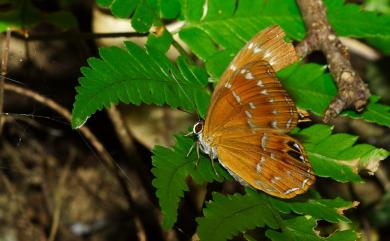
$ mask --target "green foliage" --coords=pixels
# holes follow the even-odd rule
[[[130,42],[126,42],[126,50],[116,47],[100,49],[100,55],[103,59],[93,58],[88,59],[89,67],[83,67],[81,70],[84,76],[80,78],[80,85],[77,89],[78,94],[75,102],[72,117],[72,127],[77,128],[84,124],[88,117],[97,110],[104,107],[108,107],[119,102],[138,104],[143,103],[160,105],[167,104],[175,108],[180,107],[188,111],[193,111],[196,109],[203,117],[206,111],[209,95],[206,88],[207,82],[206,74],[200,68],[188,66],[181,57],[179,58],[176,66],[171,63],[166,56],[157,50],[150,47],[143,49]]]
[[[354,145],[358,137],[346,134],[331,134],[332,127],[317,124],[297,132],[296,136],[301,137],[315,172],[317,176],[328,177],[341,182],[354,181],[361,181],[358,170],[367,170],[373,172],[381,160],[385,159],[389,154],[386,150],[376,148],[367,144]],[[153,184],[157,189],[157,193],[164,216],[164,227],[169,228],[174,224],[177,214],[178,203],[184,191],[188,191],[185,182],[186,176],[191,176],[196,183],[209,182],[216,179],[209,160],[202,156],[198,169],[194,168],[196,157],[195,152],[186,158],[186,156],[193,142],[190,138],[179,136],[175,148],[171,149],[159,146],[153,150],[153,173],[156,178]],[[346,217],[341,215],[340,211],[351,207],[351,204],[340,199],[330,200],[310,200],[304,203],[296,202],[287,202],[272,198],[271,206],[285,215],[291,212],[301,215],[309,215],[333,223],[341,221],[350,222]],[[236,232],[222,223],[220,228],[225,229],[230,233],[223,234],[210,227],[210,223],[214,223],[213,219],[208,219],[202,228],[200,221],[200,232],[205,232],[204,237],[210,236],[210,232],[215,232],[226,238],[245,230],[266,225],[258,220],[251,223],[246,221],[243,225],[253,225],[251,226],[239,226]],[[259,205],[252,208],[265,208],[263,203],[259,201],[263,196],[259,194],[259,196],[251,196],[244,200],[238,199],[242,202],[255,203]],[[215,164],[218,173],[223,173],[220,164]],[[240,205],[233,204],[234,208],[233,213],[240,209]],[[211,217],[217,216],[220,211],[228,215],[223,208]],[[243,204],[243,210],[247,209],[249,204]],[[240,217],[235,217],[239,223]],[[204,171],[202,165],[206,165]],[[215,203],[220,202],[214,199]]]
[[[338,35],[345,36],[349,36],[358,38],[379,37],[390,37],[390,16],[380,15],[374,12],[362,11],[361,7],[355,4],[345,4],[343,0],[325,0],[329,20],[332,26],[335,30]]]
[[[152,0],[97,0],[98,4],[102,6],[110,8],[114,16],[121,18],[127,18],[131,17],[131,23],[134,29],[138,32],[147,32],[153,24],[160,25],[162,19],[173,19],[179,14],[180,10],[180,5],[179,0],[166,0],[162,1]]]
[[[330,74],[328,73],[324,73],[326,67],[316,64],[306,64],[304,65],[297,63],[278,72],[278,76],[281,80],[284,87],[289,93],[299,108],[308,110],[321,117],[329,104],[337,94],[337,89]],[[390,127],[390,106],[388,106],[378,103],[380,97],[372,96],[366,108],[361,114],[353,111],[346,111],[342,113],[342,115],[357,119],[362,119],[382,125]]]
[[[184,56],[179,57],[174,65],[164,54],[173,42],[172,34],[165,30],[157,34],[149,34],[145,49],[127,41],[124,49],[115,47],[100,49],[100,58],[88,59],[88,66],[81,69],[82,74],[73,111],[72,126],[79,127],[97,110],[119,102],[137,104],[143,103],[160,105],[166,104],[174,108],[179,108],[205,116],[209,99],[207,73],[214,78],[218,78],[241,47],[258,31],[272,24],[280,24],[290,39],[300,40],[306,35],[302,18],[294,0],[239,0],[207,0],[207,13],[204,9],[205,0],[97,0],[100,5],[109,7],[115,16],[126,18],[131,17],[133,27],[139,32],[147,32],[152,25],[163,25],[163,19],[185,20],[185,25],[179,32],[179,36],[206,66],[202,67],[191,66],[184,61]],[[352,203],[338,198],[330,200],[308,195],[291,200],[280,200],[246,188],[246,193],[226,196],[216,193],[203,211],[204,217],[197,218],[200,240],[225,240],[255,228],[263,227],[266,236],[272,240],[355,240],[357,235],[353,230],[337,231],[328,237],[320,237],[314,230],[319,219],[335,224],[352,222],[341,212],[352,207]],[[186,182],[190,179],[198,184],[229,179],[229,175],[219,164],[215,163],[216,175],[208,158],[201,154],[199,162],[195,150],[187,155],[194,141],[192,137],[177,136],[175,148],[156,146],[153,151],[153,183],[164,216],[163,228],[171,228],[175,224],[180,200],[189,189]],[[324,125],[315,125],[295,132],[304,145],[316,175],[320,177],[329,177],[339,182],[362,182],[359,171],[375,172],[379,162],[389,156],[388,151],[365,144],[355,144],[358,137],[343,133],[332,134],[332,128]],[[321,117],[338,90],[331,76],[322,65],[297,63],[277,73],[283,85],[299,107]],[[329,19],[338,34],[360,38],[384,40],[390,36],[388,17],[360,11],[355,4],[343,4],[342,0],[326,0]],[[390,107],[379,103],[379,97],[373,95],[364,113],[345,111],[342,115],[361,119],[390,127]],[[247,240],[254,239],[246,235]]]
[[[272,24],[279,24],[286,32],[289,37],[300,41],[305,35],[305,28],[298,8],[294,0],[275,0],[271,1],[263,0],[254,1],[248,0],[243,0],[237,1],[237,7],[234,8],[236,1],[232,0],[213,0],[208,2],[208,10],[206,15],[198,14],[194,17],[189,15],[184,14],[184,17],[188,22],[186,26],[182,31],[192,31],[203,32],[202,40],[206,42],[206,34],[211,41],[225,49],[231,49],[237,51],[255,34],[262,29]],[[386,16],[380,16],[375,13],[362,11],[358,5],[354,4],[344,4],[344,0],[327,0],[325,3],[328,9],[328,17],[337,34],[344,36],[351,36],[359,38],[377,37],[384,38],[390,37],[390,17]],[[198,35],[193,35],[188,38],[188,34],[183,40],[189,45],[194,53],[200,58],[205,61],[215,53],[215,47],[208,44],[204,46],[200,45],[192,46],[196,41]],[[192,10],[199,13],[203,10],[203,1],[187,1],[187,4],[182,6],[182,12],[188,12]]]
[[[236,235],[247,230],[260,227],[267,228],[266,235],[273,240],[356,240],[356,233],[352,230],[338,231],[326,239],[320,237],[313,230],[318,220],[326,220],[333,223],[337,223],[341,221],[347,222],[351,221],[339,214],[340,210],[344,210],[353,207],[353,203],[344,201],[340,199],[330,200],[322,199],[314,200],[310,200],[306,203],[298,202],[288,202],[266,196],[250,189],[246,189],[246,195],[237,194],[225,196],[217,193],[213,193],[213,200],[208,202],[206,208],[203,209],[204,217],[198,218],[197,221],[199,225],[198,232],[201,240],[210,241],[220,241],[229,239]],[[285,213],[294,212],[300,215],[306,215],[288,219],[283,219]],[[281,232],[274,231],[279,228]]]
[[[67,30],[67,29],[77,27],[77,22],[74,16],[70,12],[66,11],[60,11],[48,13],[42,12],[37,8],[28,0],[17,0],[9,2],[10,6],[0,14],[0,32],[3,32],[10,28],[13,30],[25,29],[29,29],[41,23],[49,23],[60,28],[60,29]]]
[[[157,190],[156,194],[160,201],[161,208],[164,215],[163,226],[166,228],[171,228],[176,221],[178,204],[179,200],[183,197],[185,191],[189,191],[185,181],[188,176],[191,176],[196,183],[201,184],[205,182],[220,181],[224,180],[224,177],[228,177],[227,173],[218,165],[215,170],[218,174],[218,177],[212,168],[211,161],[203,156],[202,155],[198,161],[196,151],[193,151],[188,155],[192,145],[194,144],[192,139],[184,136],[178,136],[176,146],[172,149],[167,148],[160,146],[156,146],[153,151],[153,167],[152,172],[156,178],[153,181],[153,185]]]
[[[371,173],[375,172],[379,164],[379,162],[389,156],[389,152],[383,149],[379,149],[367,144],[360,144],[354,145],[358,137],[343,133],[331,135],[331,127],[317,124],[302,130],[298,133],[302,138],[307,153],[311,162],[316,175],[324,177],[329,177],[340,182],[361,181],[361,179],[357,173],[361,170],[365,170]]]
[[[127,18],[132,16],[131,22],[134,29],[138,32],[147,32],[150,28],[155,20],[157,20],[157,16],[156,7],[153,3],[155,1],[147,0],[97,0],[97,3],[102,6],[110,8],[114,16],[121,18]]]
[[[153,47],[164,53],[167,52],[172,43],[173,39],[172,35],[165,29],[160,33],[155,34],[153,33],[149,34],[146,45]]]
[[[285,228],[285,232],[279,232],[272,230],[267,230],[266,235],[269,238],[274,241],[283,241],[287,240],[302,241],[310,240],[311,241],[354,241],[358,238],[354,230],[349,230],[337,231],[328,237],[320,237],[314,230],[317,224],[317,222],[314,218],[310,217],[304,217],[299,217],[293,218],[291,219],[283,220],[282,223]]]

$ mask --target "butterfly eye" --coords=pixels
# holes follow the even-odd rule
[[[193,130],[194,134],[198,134],[202,132],[203,130],[203,122],[200,121],[198,122],[194,125]]]

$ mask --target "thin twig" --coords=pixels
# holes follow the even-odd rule
[[[127,32],[107,33],[96,33],[88,32],[66,31],[68,32],[64,32],[45,34],[32,33],[30,34],[23,34],[18,32],[14,32],[13,35],[16,38],[25,40],[30,41],[53,41],[57,40],[76,39],[93,39],[106,38],[135,37],[144,37],[148,35],[148,33]]]
[[[119,165],[118,165],[95,135],[85,126],[82,126],[79,130],[84,137],[88,140],[97,152],[98,152],[104,163],[117,179],[124,193],[129,205],[129,208],[136,213],[133,217],[138,221],[139,218],[146,225],[140,229],[139,222],[138,225],[138,234],[140,238],[147,237],[145,229],[153,230],[153,235],[162,237],[162,233],[160,227],[157,222],[156,217],[145,215],[148,212],[153,214],[157,211],[150,201],[144,199],[142,203],[139,203],[134,200],[139,199],[139,191],[146,193],[143,186],[139,185],[142,181],[138,181],[139,177],[133,175],[137,180],[131,181],[129,177]],[[71,114],[68,110],[57,103],[56,102],[33,91],[13,84],[5,83],[5,90],[10,91],[29,97],[42,104],[47,106],[64,117],[67,121],[71,122]],[[127,184],[133,184],[129,191]],[[133,183],[139,184],[137,186]]]
[[[358,111],[362,111],[368,100],[370,93],[366,85],[358,74],[353,68],[349,60],[349,55],[347,49],[341,42],[330,25],[327,19],[325,6],[321,0],[296,0],[304,19],[308,32],[306,37],[296,48],[298,56],[303,58],[312,52],[320,49],[324,54],[329,64],[330,71],[338,87],[338,93],[327,109],[324,116],[324,121],[328,122],[338,115],[344,109],[352,107]]]
[[[74,154],[74,150],[71,154],[68,162],[64,169],[61,171],[59,180],[57,185],[56,192],[54,198],[54,209],[49,237],[48,236],[48,241],[54,241],[57,235],[60,225],[61,215],[63,203],[63,197],[66,189],[65,185],[70,173],[70,169],[74,160],[75,160]]]
[[[132,154],[135,150],[134,143],[132,136],[127,126],[122,117],[120,112],[116,106],[113,106],[107,109],[108,116],[110,117],[110,118],[118,137],[123,147],[128,155]]]
[[[1,61],[0,88],[0,113],[3,113],[4,109],[4,90],[5,76],[7,75],[8,63],[9,55],[9,51],[11,35],[11,30],[9,27],[6,32],[5,38],[3,44]],[[0,114],[0,135],[1,135],[4,123],[4,119]]]

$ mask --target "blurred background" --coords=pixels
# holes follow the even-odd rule
[[[232,182],[198,187],[188,180],[192,190],[187,193],[180,207],[178,222],[173,230],[163,231],[160,225],[162,217],[152,184],[151,163],[151,150],[155,144],[167,146],[174,144],[173,134],[186,133],[196,120],[197,116],[167,107],[120,105],[93,115],[86,123],[92,137],[71,128],[66,115],[49,104],[49,99],[65,110],[71,111],[80,75],[80,67],[86,65],[87,58],[97,56],[99,47],[118,45],[123,46],[123,40],[133,41],[142,46],[146,40],[146,35],[131,36],[130,20],[113,18],[109,11],[98,7],[94,0],[30,0],[26,4],[39,13],[49,16],[62,13],[60,20],[39,22],[26,31],[15,31],[8,38],[4,32],[0,36],[0,51],[4,60],[4,53],[9,57],[6,66],[2,65],[2,73],[6,75],[5,83],[33,91],[18,93],[14,90],[5,90],[0,129],[0,240],[95,240],[190,240],[196,228],[194,218],[201,215],[202,201],[213,190],[233,192],[241,187]],[[341,184],[321,178],[316,184],[316,189],[325,197],[333,198],[339,196],[345,199],[360,201],[360,206],[346,214],[360,226],[363,240],[385,240],[390,234],[390,161],[385,159],[375,176],[363,175],[367,181],[363,184]],[[378,52],[368,44],[351,39],[342,39],[350,51],[352,63],[370,87],[372,93],[382,97],[382,103],[390,105],[390,58]],[[362,121],[339,117],[333,122],[336,132],[346,132],[360,136],[359,142],[369,143],[390,150],[390,129]],[[364,8],[390,14],[389,0],[358,1]],[[0,0],[0,25],[9,21],[9,13],[13,11],[11,1]],[[321,54],[312,54],[307,61],[327,64]],[[168,53],[173,60],[179,54],[172,48]],[[111,37],[103,37],[98,33],[120,33]],[[36,100],[40,95],[48,98],[40,103]],[[103,151],[95,150],[101,144]],[[315,116],[313,122],[321,122]],[[29,24],[28,19],[23,23]]]

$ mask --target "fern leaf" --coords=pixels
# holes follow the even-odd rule
[[[253,192],[249,192],[245,195],[237,194],[227,196],[217,193],[213,193],[213,201],[209,201],[203,211],[204,217],[197,218],[199,236],[202,241],[221,241],[229,239],[243,231],[254,228],[267,226],[273,228],[278,228],[278,222],[274,215],[273,211],[263,196]]]
[[[110,8],[114,16],[121,18],[128,18],[132,15],[131,23],[134,29],[138,32],[147,32],[150,28],[154,21],[159,21],[158,14],[157,4],[155,1],[147,0],[97,0],[97,3],[102,6]]]
[[[298,133],[303,139],[304,145],[316,175],[324,177],[330,177],[340,182],[357,181],[362,181],[358,174],[359,170],[365,170],[372,173],[378,168],[379,162],[389,156],[389,152],[383,149],[377,148],[367,144],[360,144],[354,145],[358,137],[347,134],[331,134],[332,127],[318,124],[302,130]]]
[[[390,16],[383,15],[379,15],[378,13],[367,11],[363,11],[361,6],[356,4],[345,4],[343,0],[325,0],[327,11],[328,18],[332,26],[335,30],[338,35],[345,36],[360,38],[379,37],[383,38],[390,37]]]
[[[233,49],[237,51],[256,33],[265,27],[274,24],[280,24],[290,38],[301,40],[305,35],[305,27],[298,8],[294,0],[275,0],[271,1],[261,0],[256,1],[246,0],[237,1],[237,6],[235,0],[211,0],[207,2],[207,11],[205,15],[199,14],[195,16],[184,14],[187,24],[180,34],[180,36],[191,48],[194,53],[205,62],[211,55],[215,51],[215,46],[209,44],[205,45],[197,44],[197,36],[202,36],[202,42],[209,42],[211,41],[225,49]],[[325,0],[329,20],[338,35],[343,36],[351,36],[361,38],[368,38],[377,37],[388,38],[390,35],[390,17],[381,15],[372,12],[362,11],[357,4],[344,4],[344,0]],[[203,12],[204,0],[202,1],[182,1],[186,3],[182,8],[182,12],[187,12],[193,10],[199,13]],[[193,35],[189,33],[198,33]]]
[[[165,53],[167,52],[173,40],[173,38],[171,34],[165,28],[161,33],[153,34],[155,33],[150,33],[148,37],[146,45],[154,48],[159,50],[160,52]]]
[[[153,185],[157,190],[156,194],[159,200],[162,211],[164,215],[163,224],[163,228],[171,228],[176,221],[179,200],[183,197],[185,191],[189,191],[185,181],[188,176],[191,176],[196,183],[200,184],[204,182],[221,181],[229,175],[220,166],[216,166],[216,170],[219,175],[216,175],[208,158],[201,156],[199,161],[194,150],[187,158],[187,155],[193,144],[193,140],[190,138],[182,136],[178,136],[176,139],[177,143],[173,149],[166,148],[161,146],[156,146],[153,151],[153,167],[152,172],[156,178],[153,181]],[[198,161],[198,166],[195,165]]]
[[[362,113],[358,113],[354,111],[344,111],[342,114],[349,117],[356,119],[362,119],[379,124],[385,126],[390,127],[390,106],[384,105],[376,102],[378,102],[380,98],[381,97],[375,96],[371,96],[371,97],[368,104],[365,109]]]
[[[315,218],[327,221],[333,223],[341,222],[352,223],[349,219],[341,214],[345,210],[354,207],[354,204],[350,202],[342,200],[341,198],[332,199],[321,199],[317,200],[313,199],[306,202],[283,201],[279,199],[269,197],[270,202],[275,209],[282,213],[288,214],[292,212],[301,215],[309,215]]]
[[[311,200],[306,207],[307,203],[291,202],[284,201],[259,193],[250,189],[246,189],[245,195],[237,194],[225,196],[218,193],[213,193],[213,200],[207,203],[207,206],[203,209],[204,217],[197,218],[199,236],[201,240],[210,241],[217,241],[230,239],[234,236],[251,229],[258,227],[264,227],[274,229],[282,228],[283,234],[273,231],[266,231],[272,234],[287,236],[300,236],[305,234],[311,234],[307,239],[292,239],[295,240],[320,240],[320,236],[311,236],[312,233],[314,235],[313,229],[316,225],[316,220],[325,220],[333,222],[345,221],[350,222],[347,218],[339,214],[339,210],[347,209],[352,207],[352,203],[344,201],[340,199],[330,200]],[[299,214],[306,215],[305,217],[297,217],[308,219],[308,215],[313,215],[310,231],[304,228],[304,226],[296,227],[288,220],[283,220],[280,213],[288,213],[291,211]],[[306,223],[305,228],[309,225]]]
[[[206,88],[207,84],[207,76],[201,68],[188,66],[181,57],[177,62],[178,67],[174,66],[165,55],[154,49],[149,47],[145,50],[130,42],[126,42],[126,49],[121,49],[117,47],[106,48],[100,49],[100,55],[102,59],[92,58],[88,60],[89,67],[83,67],[81,70],[84,76],[80,78],[80,85],[77,89],[77,94],[72,115],[72,127],[77,128],[84,124],[88,117],[97,110],[120,102],[138,104],[142,103],[162,105],[166,103],[173,107],[180,107],[188,111],[194,111],[195,107],[201,116],[205,116],[209,95]]]
[[[297,63],[278,72],[278,76],[282,81],[283,87],[287,90],[299,108],[309,110],[315,114],[321,116],[324,112],[329,104],[336,95],[337,93],[337,89],[330,74],[324,74],[325,67],[317,64],[303,64]]]
[[[197,37],[202,36],[202,42],[210,42],[210,40],[225,49],[233,49],[238,50],[256,33],[267,26],[277,23],[283,27],[289,36],[295,39],[302,39],[305,34],[305,28],[298,8],[294,1],[290,0],[278,0],[270,1],[260,0],[258,1],[244,0],[237,1],[237,7],[235,0],[208,0],[207,11],[205,15],[199,14],[190,18],[185,13],[184,16],[188,23],[179,36],[190,46],[192,50],[200,58],[205,61],[215,52],[215,47],[210,44],[205,45],[197,44]],[[204,0],[202,1],[186,1],[186,5],[183,6],[182,12],[193,11],[203,13],[203,6]],[[209,36],[209,40],[206,36]]]
[[[322,116],[329,104],[337,94],[337,89],[330,74],[324,72],[326,68],[323,66],[316,64],[301,64],[297,63],[278,72],[278,76],[282,81],[283,85],[292,97],[297,105],[299,107],[310,111],[317,115]],[[379,97],[373,96],[366,107],[365,111],[361,113],[357,113],[353,111],[346,111],[342,113],[342,115],[357,119],[363,119],[367,121],[390,127],[390,106],[388,106],[378,103]]]
[[[317,222],[315,218],[308,216],[302,216],[282,221],[283,225],[285,228],[282,232],[278,232],[273,230],[267,230],[265,235],[269,238],[274,241],[284,241],[288,240],[299,241],[354,241],[357,239],[357,235],[354,230],[349,230],[337,231],[328,237],[321,237],[316,233],[314,229],[317,225]]]

